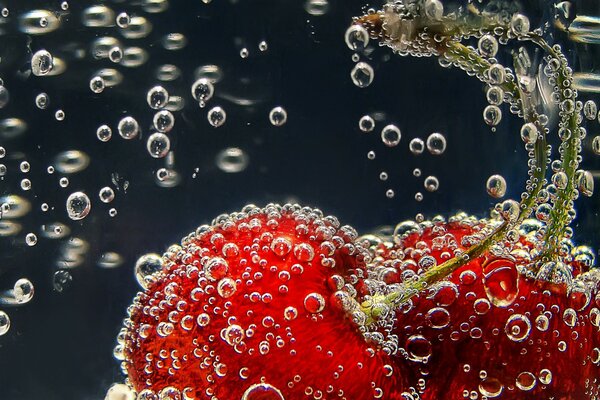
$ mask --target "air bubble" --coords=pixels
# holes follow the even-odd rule
[[[401,139],[401,130],[395,125],[391,124],[384,127],[381,132],[381,139],[384,144],[389,147],[393,147],[398,145]]]
[[[430,192],[434,192],[438,190],[439,186],[439,180],[434,176],[428,176],[424,181],[424,186],[426,190]]]
[[[409,149],[413,155],[418,155],[422,154],[425,148],[425,142],[420,138],[413,138],[409,143]]]
[[[269,119],[272,125],[277,126],[281,126],[285,124],[287,120],[287,111],[283,108],[279,106],[272,109],[269,114]]]
[[[101,125],[96,131],[96,135],[99,141],[106,142],[110,140],[112,136],[112,130],[109,126],[105,125]]]
[[[118,131],[120,136],[125,139],[129,140],[135,138],[139,133],[140,129],[137,120],[130,116],[126,116],[119,121],[118,126]]]
[[[8,315],[3,311],[0,310],[0,336],[4,335],[9,331],[10,327],[10,319]]]
[[[102,188],[101,188],[99,192],[99,196],[100,200],[104,203],[109,203],[113,201],[115,197],[115,194],[112,188],[111,188],[107,186]]]
[[[75,220],[80,220],[86,217],[89,213],[91,209],[91,203],[89,197],[85,193],[81,192],[74,192],[67,198],[66,205],[67,212],[70,219]]]
[[[363,132],[368,133],[373,131],[375,127],[375,123],[374,119],[370,116],[369,115],[365,115],[360,118],[359,123],[359,129]]]
[[[354,85],[360,88],[364,88],[369,86],[372,82],[374,78],[374,72],[372,67],[368,63],[362,62],[358,62],[354,67],[351,72],[352,81]]]
[[[426,143],[427,148],[429,152],[433,155],[440,155],[444,153],[446,149],[446,139],[444,135],[440,133],[433,133],[428,136]]]
[[[214,87],[210,80],[206,78],[201,78],[194,82],[191,88],[192,94],[195,100],[199,103],[200,107],[204,107],[207,101],[211,99],[214,93]]]
[[[170,111],[166,110],[161,110],[156,113],[153,118],[153,125],[156,130],[162,133],[170,132],[173,128],[175,123],[175,119],[173,115]]]
[[[151,283],[155,282],[158,279],[156,275],[162,270],[162,258],[160,255],[153,253],[149,253],[143,255],[139,257],[135,264],[134,271],[135,276],[138,283],[143,289],[147,289]]]
[[[95,76],[90,80],[89,85],[90,90],[94,93],[98,94],[103,92],[105,88],[105,82],[103,78],[99,76]]]
[[[345,41],[349,49],[353,51],[360,51],[364,50],[367,46],[369,42],[369,34],[365,28],[362,25],[354,24],[347,29],[345,33]]]
[[[493,175],[488,178],[486,184],[486,188],[487,192],[491,197],[496,198],[501,198],[505,196],[507,188],[507,184],[505,178],[500,175]]]
[[[484,57],[494,57],[498,50],[498,43],[495,37],[491,35],[487,34],[481,37],[478,42],[478,49],[480,54]]]
[[[499,107],[494,105],[489,105],[484,109],[483,114],[483,118],[485,123],[490,126],[495,126],[499,124],[502,118],[502,113]]]
[[[156,86],[152,88],[147,92],[146,100],[149,106],[153,109],[158,110],[163,108],[167,105],[169,98],[169,93],[164,87],[160,86]]]
[[[217,106],[208,111],[207,115],[207,119],[210,124],[211,125],[216,128],[221,126],[225,123],[226,119],[226,112],[222,108]]]
[[[32,73],[37,76],[43,76],[48,74],[52,71],[53,65],[53,58],[50,52],[46,50],[40,50],[33,54],[31,61],[31,65]]]
[[[218,168],[227,173],[238,173],[242,171],[247,167],[249,162],[249,158],[243,150],[239,148],[231,147],[232,148],[227,148],[218,153],[216,157],[216,164]]]

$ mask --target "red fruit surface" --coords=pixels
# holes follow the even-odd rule
[[[402,389],[408,386],[405,375],[395,372],[394,362],[389,356],[366,343],[357,328],[337,305],[338,301],[334,294],[345,285],[357,281],[370,255],[354,242],[357,235],[351,227],[342,227],[334,217],[324,217],[317,209],[270,205],[263,209],[248,205],[241,213],[222,216],[183,239],[181,246],[172,246],[163,257],[163,269],[135,299],[119,340],[116,353],[140,399],[209,399],[213,400],[304,399],[407,399]]]
[[[507,400],[572,400],[595,399],[599,397],[600,357],[600,314],[597,290],[600,275],[596,269],[587,270],[593,259],[589,249],[575,248],[563,258],[572,271],[573,282],[568,284],[550,283],[525,276],[531,250],[535,248],[535,229],[528,233],[521,231],[518,236],[513,235],[512,243],[504,243],[498,255],[487,254],[471,261],[454,272],[446,279],[431,286],[429,290],[411,299],[411,303],[398,312],[392,333],[397,335],[399,348],[396,360],[400,371],[409,368],[421,374],[418,389],[422,400],[502,399]],[[449,222],[427,223],[408,233],[394,245],[378,244],[376,265],[371,267],[371,277],[382,273],[389,284],[405,281],[431,267],[431,262],[440,263],[454,255],[454,251],[464,251],[485,225],[464,215]]]

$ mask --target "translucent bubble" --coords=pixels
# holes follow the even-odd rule
[[[375,123],[374,119],[370,116],[369,115],[365,115],[360,118],[359,123],[359,129],[363,132],[367,133],[372,132],[375,127]]]
[[[365,28],[362,25],[354,24],[347,29],[345,33],[345,41],[349,49],[353,51],[360,51],[364,50],[367,46],[369,42],[369,34]]]
[[[259,50],[262,52],[264,52],[268,50],[268,43],[265,41],[261,41],[258,45]]]
[[[388,174],[384,171],[382,171],[379,176],[379,179],[383,181],[386,181],[388,178]]]
[[[487,91],[486,94],[486,98],[489,104],[492,105],[498,105],[502,104],[504,96],[504,91],[498,86],[490,86]]]
[[[108,56],[110,61],[114,63],[119,63],[123,60],[124,54],[123,50],[119,46],[115,46],[111,48],[110,48],[108,52]]]
[[[187,39],[184,34],[180,33],[169,33],[162,38],[162,45],[166,50],[175,51],[183,49],[187,44]]]
[[[534,144],[537,140],[539,132],[535,124],[531,123],[527,123],[522,126],[520,132],[521,138],[525,144]]]
[[[488,72],[490,83],[497,85],[504,83],[506,75],[505,68],[505,67],[500,64],[494,64],[489,67]]]
[[[527,316],[520,314],[512,314],[507,320],[505,326],[505,333],[509,339],[515,342],[521,342],[527,339],[531,330],[531,324]]]
[[[140,129],[137,120],[130,116],[126,116],[119,121],[118,126],[118,131],[120,136],[125,139],[129,140],[135,138],[139,133]]]
[[[545,385],[549,385],[552,381],[553,375],[551,371],[547,369],[543,369],[539,371],[538,377],[540,382]]]
[[[587,197],[591,197],[594,192],[594,179],[593,174],[589,171],[578,170],[575,175],[575,179],[577,186],[577,188],[581,194]]]
[[[156,274],[162,270],[162,258],[160,255],[153,253],[149,253],[139,257],[135,264],[134,271],[136,279],[138,283],[143,289],[147,289],[149,285],[157,280]]]
[[[281,391],[275,387],[267,383],[262,383],[258,384],[254,384],[247,388],[242,395],[241,400],[285,400],[285,399]]]
[[[221,107],[217,106],[208,111],[207,116],[208,121],[214,128],[222,126],[225,123],[226,119],[226,112]]]
[[[217,291],[221,297],[226,298],[228,298],[235,294],[237,286],[234,280],[226,277],[226,278],[221,279],[217,285]]]
[[[149,106],[153,109],[157,110],[165,107],[169,99],[169,93],[164,87],[160,86],[155,86],[147,92],[146,100]]]
[[[272,125],[277,126],[281,126],[285,124],[287,120],[287,111],[283,108],[279,106],[272,109],[269,114],[269,119]]]
[[[239,148],[231,147],[232,148],[227,148],[218,153],[216,157],[216,164],[218,168],[225,172],[230,173],[237,173],[243,171],[247,167],[249,162],[249,158],[243,150]]]
[[[248,57],[249,55],[249,50],[246,48],[242,48],[240,51],[240,57],[244,59]]]
[[[423,200],[423,194],[420,192],[415,193],[415,197],[414,195],[415,200],[419,202]]]
[[[110,217],[114,217],[116,216],[118,212],[115,208],[111,208],[108,213]]]
[[[326,303],[324,298],[321,294],[317,293],[310,293],[305,297],[304,302],[304,306],[307,312],[314,314],[315,313],[320,313],[325,307]]]
[[[428,339],[421,335],[411,335],[407,340],[405,346],[406,350],[408,353],[408,359],[416,362],[427,363],[432,354],[432,344]]]
[[[209,79],[205,78],[201,78],[194,82],[191,88],[192,94],[195,100],[199,102],[200,107],[204,107],[206,102],[210,100],[214,93],[214,88],[213,84]]]
[[[392,198],[396,195],[395,194],[394,190],[390,189],[388,189],[385,194],[387,198],[391,199]]]
[[[432,192],[437,191],[439,187],[439,180],[434,176],[428,176],[424,181],[424,186],[427,191]]]
[[[41,93],[36,96],[35,102],[36,106],[40,109],[46,109],[49,104],[49,96],[45,93]]]
[[[409,150],[410,150],[412,154],[417,155],[422,154],[425,148],[425,142],[420,138],[414,138],[410,141],[409,146]]]
[[[153,125],[156,130],[162,133],[170,132],[173,128],[175,123],[175,119],[173,115],[170,111],[166,110],[161,110],[156,113],[153,118]]]
[[[372,67],[368,63],[362,62],[358,62],[354,67],[351,72],[352,81],[357,87],[362,88],[368,87],[372,82],[374,78],[374,72]]]
[[[481,37],[478,42],[478,49],[480,54],[484,57],[494,57],[498,50],[498,43],[495,37],[489,34],[486,34]]]
[[[105,125],[101,125],[96,131],[96,135],[99,141],[106,142],[110,140],[112,136],[112,130],[109,126]]]
[[[36,245],[38,240],[37,236],[33,233],[28,233],[25,238],[25,241],[28,246],[34,246]]]
[[[98,94],[103,92],[105,88],[105,83],[103,78],[99,76],[95,76],[90,80],[89,84],[90,90],[94,93]]]
[[[413,176],[418,177],[420,177],[422,173],[421,169],[417,168],[416,167],[413,171]]]
[[[31,181],[28,179],[24,179],[22,180],[20,185],[22,190],[27,191],[31,189],[32,185]]]
[[[206,276],[209,280],[219,280],[227,275],[229,271],[229,266],[226,260],[220,257],[213,257],[207,261],[203,269]]]
[[[9,92],[4,86],[0,85],[0,109],[4,108],[8,103],[10,98]]]
[[[446,139],[444,135],[440,133],[433,133],[428,136],[426,143],[426,146],[429,152],[433,155],[440,155],[444,153],[446,148]]]
[[[69,288],[72,282],[72,275],[66,270],[59,270],[54,273],[53,280],[53,286],[54,290],[60,293]]]
[[[491,197],[496,198],[500,198],[504,197],[506,193],[507,185],[506,181],[504,177],[500,175],[493,175],[488,178],[486,184],[486,188],[487,192]]]
[[[29,162],[25,161],[24,161],[20,163],[20,168],[21,172],[26,173],[30,171],[30,166]]]
[[[585,116],[587,120],[592,120],[596,119],[598,112],[597,105],[593,100],[589,100],[585,102],[583,110]]]
[[[367,158],[370,160],[374,160],[376,157],[376,153],[373,151],[369,151],[367,154]]]
[[[53,57],[49,51],[45,50],[40,50],[33,54],[31,61],[31,65],[32,73],[37,76],[42,76],[46,75],[52,71],[53,65]]]
[[[155,75],[158,80],[166,82],[173,81],[179,78],[181,74],[180,70],[177,66],[170,64],[165,64],[160,66],[156,70]]]
[[[17,304],[24,304],[29,302],[33,298],[35,290],[33,284],[29,280],[25,278],[21,278],[14,284],[13,293],[14,299]]]
[[[80,172],[86,169],[90,162],[90,157],[85,153],[81,151],[77,150],[67,150],[56,155],[54,159],[54,164],[56,165],[56,169],[61,173],[68,174],[72,174]]]
[[[115,197],[115,194],[112,188],[111,188],[107,186],[102,188],[101,188],[99,192],[99,196],[100,200],[104,203],[109,203],[113,201]]]
[[[518,36],[529,32],[530,28],[530,22],[528,17],[524,15],[519,13],[515,13],[511,19],[510,26],[512,33]]]
[[[10,327],[10,319],[8,315],[3,311],[0,310],[0,336],[4,335],[9,331]]]
[[[65,112],[62,110],[60,109],[55,112],[55,119],[58,121],[63,121],[65,118]]]
[[[134,391],[124,384],[113,384],[108,390],[104,400],[136,400],[136,395]]]
[[[81,192],[74,192],[67,198],[66,205],[67,212],[69,217],[73,220],[80,220],[86,217],[89,213],[91,209],[91,203],[89,197],[85,193]]]
[[[443,5],[440,0],[426,0],[424,3],[424,7],[425,15],[429,18],[438,21],[442,19],[444,11]]]
[[[486,124],[490,126],[495,126],[499,124],[502,118],[502,113],[499,107],[494,105],[489,105],[484,109],[483,114],[483,118]]]
[[[116,23],[119,28],[126,28],[128,27],[131,20],[129,15],[125,12],[120,12],[116,17]]]
[[[600,136],[595,136],[592,141],[592,149],[593,151],[596,155],[600,155]]]
[[[313,16],[323,16],[328,12],[329,8],[329,0],[306,0],[304,7],[307,13]]]
[[[401,130],[395,125],[391,124],[384,127],[381,132],[381,139],[384,144],[389,147],[393,147],[398,145],[401,139]]]
[[[162,133],[158,132],[149,136],[147,140],[147,150],[150,155],[155,158],[162,158],[166,156],[170,150],[170,140],[168,136]]]

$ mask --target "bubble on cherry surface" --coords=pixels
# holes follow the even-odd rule
[[[157,280],[156,274],[162,270],[162,258],[160,255],[153,253],[149,253],[143,255],[139,257],[135,264],[134,270],[134,274],[136,279],[138,283],[143,289],[147,289],[149,285]]]
[[[84,219],[88,215],[91,210],[91,202],[88,196],[83,192],[74,192],[68,196],[66,203],[66,207],[69,218],[76,221]]]
[[[511,341],[518,342],[523,342],[528,338],[531,331],[531,323],[528,317],[522,314],[512,314],[507,320],[504,329],[507,336]]]
[[[116,383],[109,388],[107,392],[104,400],[136,400],[136,393],[128,386],[124,384]]]
[[[241,400],[286,400],[283,395],[281,391],[273,385],[266,383],[258,383],[250,386],[246,389],[242,395]]]

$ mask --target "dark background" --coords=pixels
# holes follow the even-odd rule
[[[71,0],[60,30],[44,36],[28,36],[18,31],[18,17],[29,10],[43,8],[59,11],[60,1],[0,1],[0,5],[10,9],[10,16],[0,27],[0,75],[11,94],[10,104],[0,111],[0,119],[17,116],[29,124],[26,133],[13,139],[0,136],[0,145],[6,147],[8,173],[0,182],[0,196],[15,193],[29,199],[33,211],[19,220],[24,229],[16,236],[0,238],[0,290],[10,289],[18,278],[27,277],[35,284],[35,299],[21,307],[3,307],[13,322],[10,331],[0,338],[0,399],[102,399],[110,384],[124,380],[111,353],[125,310],[138,288],[132,271],[136,259],[145,252],[160,252],[186,234],[221,213],[238,210],[246,204],[293,201],[319,208],[364,232],[383,225],[393,225],[422,211],[427,217],[461,210],[484,217],[494,203],[485,191],[485,182],[492,173],[502,174],[508,181],[508,197],[517,198],[524,186],[526,156],[518,135],[520,124],[503,106],[504,120],[495,134],[483,122],[481,113],[486,104],[482,84],[457,70],[440,68],[436,60],[401,58],[374,43],[362,58],[376,70],[373,85],[363,90],[353,86],[349,74],[354,64],[342,37],[352,18],[368,8],[360,0],[331,0],[323,16],[309,15],[302,0],[211,1],[171,0],[169,10],[158,14],[145,13],[138,2],[118,1],[104,3],[115,10],[146,17],[154,27],[145,39],[126,40],[113,28],[83,28],[80,12],[94,2]],[[163,84],[172,95],[183,96],[188,105],[176,115],[175,128],[169,135],[182,182],[171,190],[157,186],[153,175],[165,162],[149,157],[145,144],[152,115],[145,99],[147,90],[159,82],[153,77],[157,65],[173,63],[183,71],[179,80]],[[66,238],[59,241],[42,238],[39,227],[57,220],[69,225],[72,235],[90,243],[83,265],[69,271],[73,284],[60,294],[53,288],[53,276]],[[140,68],[129,69],[87,56],[75,60],[74,49],[89,50],[91,43],[99,36],[117,36],[125,45],[143,47],[151,58]],[[197,108],[189,94],[195,67],[216,63],[224,75],[206,109]],[[45,170],[59,151],[78,149],[90,155],[91,164],[85,171],[71,176],[68,188],[58,187],[59,174],[48,175]],[[579,201],[575,240],[583,244],[598,245],[598,196]],[[67,61],[68,71],[57,77],[22,77],[32,53],[43,47]],[[249,156],[249,166],[239,174],[228,174],[216,168],[215,155],[229,146],[241,147]],[[440,156],[410,154],[408,144],[412,137],[426,138],[432,132],[442,132],[448,140],[447,151]],[[91,93],[87,85],[95,70],[112,66],[124,73],[123,83],[98,95]],[[64,205],[67,195],[78,190],[86,191],[93,203],[91,215],[78,223],[68,219]],[[591,45],[566,44],[574,67],[597,73],[597,50]],[[142,126],[141,140],[124,141],[116,132],[116,124],[123,115],[134,115]],[[97,200],[98,189],[111,184],[113,172],[129,182],[128,191],[118,190],[114,203],[107,205]],[[403,132],[401,144],[387,149],[378,137],[382,126],[395,122]],[[552,8],[546,0],[524,5],[534,27],[547,17]],[[185,33],[188,46],[176,52],[163,49],[159,40],[169,32]],[[220,104],[227,112],[227,123],[216,130],[206,122],[206,110]],[[583,167],[596,170],[600,163],[589,151],[591,138],[598,133],[598,122],[589,125]],[[18,165],[23,159],[31,162],[32,191],[21,192]],[[122,255],[125,263],[114,269],[100,268],[97,262],[102,253],[114,251]],[[288,123],[274,128],[268,121],[268,112],[279,104],[288,110]],[[359,131],[357,122],[366,113],[381,115],[375,130],[368,135]],[[95,139],[96,128],[105,122],[113,128],[113,139],[105,144]],[[424,190],[423,179],[431,174],[440,178],[440,189],[433,194]],[[45,112],[34,107],[35,96],[42,91],[50,95],[51,105]],[[24,245],[25,233],[38,232],[39,242],[34,248]],[[581,13],[599,13],[597,1],[587,1]],[[54,111],[62,107],[67,116],[64,122],[54,121]],[[43,201],[55,207],[46,214],[39,210]],[[246,60],[238,54],[244,46],[251,52]],[[259,52],[258,43],[267,40],[268,51]],[[417,190],[425,194],[422,203],[413,199]],[[375,161],[366,160],[369,150],[377,151]],[[411,174],[416,166],[424,172],[419,179]],[[110,207],[118,208],[117,217],[108,217]],[[390,177],[385,183],[378,178],[382,170]],[[394,199],[385,198],[388,188],[396,192]]]

